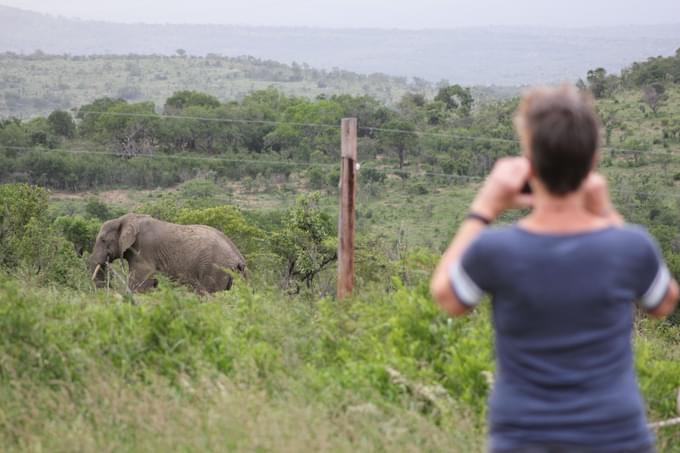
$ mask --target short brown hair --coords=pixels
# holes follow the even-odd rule
[[[564,195],[577,190],[592,168],[594,158],[600,143],[600,123],[594,109],[593,97],[587,92],[581,91],[571,85],[565,85],[555,88],[542,87],[529,90],[522,98],[515,117],[515,124],[522,140],[530,151],[529,157],[537,177],[546,185],[548,191],[556,195]]]

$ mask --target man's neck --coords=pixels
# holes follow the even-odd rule
[[[532,231],[551,233],[568,233],[595,230],[609,226],[609,222],[587,211],[583,193],[579,191],[563,196],[555,196],[544,190],[538,190],[534,193],[533,202],[534,206],[532,212],[519,222],[522,227]]]

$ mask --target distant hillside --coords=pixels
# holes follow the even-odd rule
[[[428,83],[410,84],[404,79],[377,74],[368,76],[344,71],[325,71],[298,65],[291,66],[271,61],[264,61],[249,57],[232,58],[215,56],[206,57],[112,56],[67,57],[38,54],[23,56],[0,53],[0,116],[26,117],[48,113],[56,109],[68,109],[88,103],[105,96],[133,101],[150,100],[161,106],[173,92],[181,90],[196,90],[208,93],[224,101],[241,99],[250,92],[272,86],[287,94],[310,97],[345,93],[359,95],[369,95],[388,103],[396,102],[407,90],[430,94],[434,88]]]
[[[283,28],[209,25],[165,25],[119,24],[61,18],[0,6],[0,51],[31,53],[37,49],[50,53],[68,53],[76,55],[103,54],[174,54],[178,48],[194,55],[213,53],[229,56],[247,55],[289,63],[294,61],[325,69],[339,68],[366,74],[378,72],[405,77],[419,77],[434,81],[443,79],[466,85],[517,85],[577,79],[592,67],[602,67],[611,72],[618,71],[631,62],[653,55],[671,55],[680,45],[680,25],[615,27],[597,29],[479,28],[409,31],[404,30]]]
[[[0,117],[28,117],[47,114],[56,109],[69,109],[83,105],[105,96],[133,101],[150,100],[161,106],[172,93],[181,90],[196,90],[210,94],[223,101],[240,100],[252,91],[273,86],[285,94],[313,98],[322,95],[330,96],[336,94],[369,95],[389,105],[395,105],[407,91],[419,93],[431,98],[436,90],[435,85],[422,80],[410,80],[378,74],[365,75],[339,70],[318,70],[305,65],[289,65],[247,57],[230,58],[212,55],[207,57],[121,56],[58,56],[35,53],[28,56],[0,53]],[[511,97],[518,93],[518,88],[488,87],[473,87],[472,91],[477,103]]]

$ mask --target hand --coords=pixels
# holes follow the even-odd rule
[[[591,172],[584,182],[582,188],[584,195],[585,206],[588,211],[593,214],[607,219],[616,224],[623,223],[623,219],[614,207],[609,194],[607,180],[600,174],[596,172]]]
[[[495,219],[502,211],[512,208],[518,208],[531,207],[533,198],[531,194],[522,194],[521,189],[530,176],[530,163],[526,157],[506,157],[497,161],[471,206],[472,211],[482,215],[491,220]]]
[[[587,177],[583,184],[582,190],[583,190],[586,209],[593,214],[600,216],[604,216],[609,209],[611,209],[611,203],[609,195],[607,181],[602,175],[596,172],[591,172]]]

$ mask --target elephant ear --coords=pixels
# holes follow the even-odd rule
[[[119,247],[121,256],[134,244],[137,238],[137,230],[134,222],[126,221],[128,222],[121,222],[120,230],[119,243]]]

